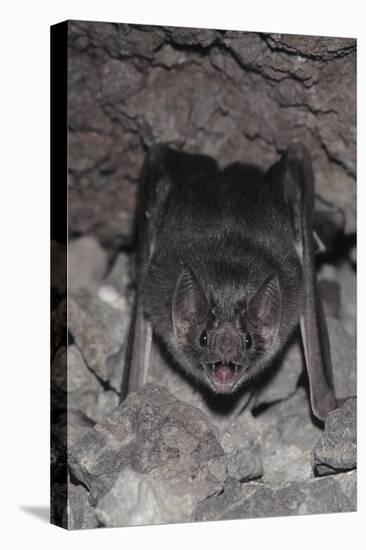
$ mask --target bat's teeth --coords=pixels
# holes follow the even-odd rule
[[[235,372],[238,372],[239,367],[236,363],[235,366]]]
[[[214,362],[213,364],[212,362],[211,367],[213,371],[214,373],[216,369],[216,366]]]

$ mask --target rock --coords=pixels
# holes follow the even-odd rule
[[[99,526],[99,524],[94,511],[89,502],[88,493],[84,487],[80,485],[76,485],[69,481],[68,485],[67,512],[67,528],[71,530],[80,529],[91,529]]]
[[[222,31],[173,27],[149,27],[73,21],[69,25],[70,158],[74,169],[70,176],[69,215],[71,229],[76,235],[92,234],[113,249],[131,242],[138,177],[142,166],[144,147],[162,140],[190,151],[215,155],[222,165],[236,161],[259,163],[266,168],[291,141],[304,141],[312,154],[318,193],[345,213],[347,233],[355,230],[356,190],[355,180],[356,140],[355,110],[356,84],[356,42],[345,39]]]
[[[68,244],[68,287],[71,292],[75,291],[81,288],[91,288],[100,283],[104,276],[107,268],[107,254],[101,247],[95,238],[88,236],[83,237],[71,240]]]
[[[223,451],[206,416],[199,411],[174,398],[166,389],[157,386],[147,385],[138,392],[131,393],[117,410],[116,408],[106,420],[98,424],[70,448],[69,463],[73,476],[89,489],[93,504],[99,503],[111,490],[115,485],[119,475],[127,466],[138,474],[149,474],[151,479],[167,481],[181,499],[188,499],[187,495],[193,498],[196,503],[220,491],[226,478],[226,470],[223,458]],[[131,483],[134,488],[136,482],[135,477]],[[126,506],[121,501],[120,506]]]
[[[67,402],[68,408],[75,408],[81,410],[88,416],[96,420],[99,415],[96,406],[97,399],[99,392],[103,391],[103,387],[100,383],[97,378],[87,367],[79,350],[75,345],[70,345],[67,351],[67,387],[68,391]],[[66,355],[66,348],[64,352]]]
[[[82,180],[82,185],[73,184],[69,192],[69,222],[71,231],[77,234],[87,234],[92,235],[96,238],[105,246],[112,249],[118,249],[122,246],[131,243],[136,205],[136,186],[124,181],[122,185],[110,184],[107,189],[93,189],[93,171],[87,176],[80,177],[73,176],[76,181]],[[96,178],[100,174],[94,169]]]
[[[251,482],[240,484],[229,477],[222,493],[204,501],[198,505],[194,519],[198,521],[284,516],[352,511],[356,510],[356,503],[352,494],[341,488],[344,480],[338,481],[339,475],[303,482],[292,483],[283,488],[275,489],[264,483]]]
[[[95,422],[81,411],[76,409],[69,409],[69,410],[58,415],[57,419],[52,423],[52,433],[57,441],[57,445],[62,448],[66,458],[68,448],[83,437],[90,429],[94,427]]]
[[[356,469],[343,473],[337,473],[335,478],[339,483],[343,492],[345,495],[353,505],[353,509],[356,510],[357,506],[357,470]]]
[[[195,502],[192,495],[188,493],[182,495],[174,491],[174,486],[169,482],[152,478],[145,474],[140,474],[126,467],[119,475],[113,487],[98,503],[96,510],[97,517],[104,526],[110,527],[144,525],[187,521],[192,521],[193,513],[195,509]]]
[[[67,352],[65,346],[59,349],[52,364],[52,390],[54,394],[53,405],[58,405],[59,409],[67,408],[69,410],[74,409],[79,411],[92,420],[99,421],[110,413],[119,404],[119,396],[114,390],[106,390],[92,371],[88,369],[78,348],[74,345],[69,345]]]
[[[298,335],[289,345],[276,361],[260,382],[259,387],[255,395],[255,398],[253,403],[255,407],[288,398],[294,393],[297,387],[299,379],[304,369],[304,361],[302,349],[299,337]]]
[[[355,468],[357,463],[356,403],[356,399],[350,399],[345,402],[341,408],[331,412],[326,418],[324,432],[317,443],[314,449],[314,468],[317,474],[321,475]]]
[[[222,493],[198,504],[195,515],[195,521],[234,519],[241,519],[259,517],[269,517],[277,515],[277,506],[275,500],[275,491],[269,486],[261,483],[251,482],[241,484],[232,478],[228,478]]]
[[[263,468],[263,481],[274,487],[282,487],[291,482],[299,482],[313,479],[312,456],[312,450],[321,433],[320,428],[315,425],[312,420],[308,397],[304,389],[300,389],[290,398],[274,405],[256,418],[262,433],[260,443]]]
[[[276,496],[278,503],[279,515],[291,515],[318,514],[355,511],[356,503],[350,500],[345,494],[338,480],[338,476],[329,476],[328,478],[314,479],[309,482],[295,483],[291,484],[284,488],[278,490]]]
[[[182,46],[199,46],[203,48],[206,48],[212,45],[215,40],[219,37],[219,33],[216,31],[208,29],[194,28],[167,27],[165,28],[172,43]]]
[[[127,298],[117,295],[117,302],[112,303],[116,298],[116,292],[112,289],[112,299],[105,299],[103,292],[99,289],[99,297],[84,289],[74,293],[70,293],[68,304],[68,313],[69,329],[88,366],[102,382],[110,382],[110,375],[108,367],[108,360],[122,351],[126,341],[130,318],[130,310]],[[120,387],[117,382],[115,389],[119,391]],[[119,381],[122,377],[123,372],[119,372]]]
[[[248,411],[226,428],[220,439],[221,445],[225,453],[224,459],[227,466],[228,476],[242,482],[260,477],[263,472],[261,456],[261,450],[259,442],[261,438],[261,433],[256,422],[251,416],[250,412]]]
[[[357,381],[356,358],[356,349],[354,341],[344,329],[342,323],[336,319],[328,317],[327,321],[330,343],[335,390],[338,398],[348,398],[357,394]]]

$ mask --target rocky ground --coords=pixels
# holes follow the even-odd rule
[[[52,429],[53,449],[53,470],[54,520],[73,529],[80,528],[218,519],[350,511],[356,509],[356,399],[348,399],[342,408],[329,415],[324,427],[311,416],[301,348],[296,338],[267,380],[262,380],[256,392],[243,395],[233,416],[220,415],[186,382],[168,368],[163,378],[130,395],[119,405],[119,397],[129,322],[134,293],[130,276],[130,256],[121,252],[109,268],[101,247],[88,236],[70,242],[69,259],[72,267],[74,251],[92,248],[91,263],[99,258],[99,269],[94,270],[88,265],[81,281],[71,282],[68,304],[69,328],[69,347],[62,345],[55,353],[52,365],[52,381],[54,420]],[[344,329],[339,301],[333,300],[327,307],[338,315],[328,316],[337,395],[345,397],[356,394],[355,338]],[[348,277],[356,277],[349,266]],[[331,284],[336,284],[332,270]]]
[[[231,415],[221,414],[216,406],[170,369],[151,376],[149,384],[119,404],[125,352],[135,290],[133,226],[138,175],[146,147],[163,140],[185,150],[209,153],[225,164],[233,160],[256,162],[268,166],[289,143],[297,138],[307,145],[313,157],[318,192],[317,211],[317,227],[329,248],[318,257],[318,277],[328,319],[337,396],[356,396],[355,113],[355,44],[353,40],[261,34],[71,22],[69,26],[69,208],[70,240],[68,250],[69,293],[66,298],[64,282],[53,275],[52,304],[52,521],[70,528],[79,528],[349,511],[356,510],[356,399],[349,399],[321,425],[311,414],[301,346],[296,336],[267,378],[262,380],[254,392],[241,395]],[[53,243],[53,254],[61,263],[67,251],[61,243]],[[329,211],[329,201],[337,208]]]

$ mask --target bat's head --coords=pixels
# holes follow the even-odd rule
[[[225,394],[231,393],[255,375],[267,364],[279,347],[278,338],[281,321],[281,290],[277,274],[267,276],[249,296],[238,295],[231,299],[230,313],[225,313],[225,307],[218,308],[213,295],[207,297],[191,267],[185,267],[178,277],[173,298],[172,311],[172,320],[174,337],[184,364],[188,370],[216,393]]]

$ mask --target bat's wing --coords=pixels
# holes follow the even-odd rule
[[[128,341],[125,366],[121,390],[121,399],[125,398],[128,393],[142,387],[147,379],[152,347],[154,346],[152,326],[150,322],[145,318],[142,305],[141,294],[149,264],[156,248],[159,229],[164,222],[164,218],[169,198],[176,186],[184,186],[185,181],[190,180],[203,174],[209,175],[218,172],[217,162],[207,156],[178,152],[163,144],[159,144],[152,147],[146,155],[140,179],[139,188],[137,226],[137,238],[138,246],[136,266],[137,293]]]
[[[287,150],[274,168],[275,173],[283,191],[283,197],[291,214],[296,243],[296,248],[302,263],[304,276],[305,292],[305,302],[303,312],[299,320],[300,324],[309,381],[311,403],[313,412],[319,419],[324,420],[327,414],[338,406],[334,390],[332,368],[328,332],[325,317],[318,289],[314,264],[313,235],[314,193],[314,179],[311,160],[306,148],[299,144],[293,144]]]

